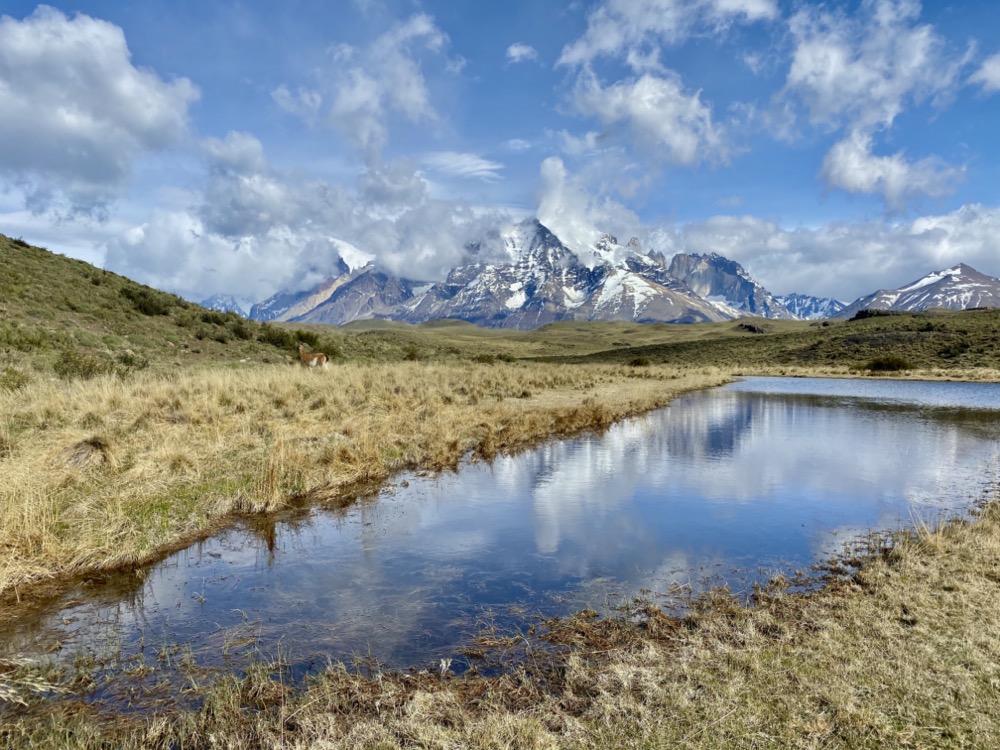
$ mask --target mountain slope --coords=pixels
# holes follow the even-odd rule
[[[898,289],[880,290],[857,300],[840,312],[837,317],[850,318],[862,310],[884,310],[894,312],[914,312],[934,308],[957,310],[982,307],[1000,307],[1000,279],[984,275],[964,263],[953,267],[931,273]]]
[[[214,311],[99,268],[0,234],[0,387],[16,385],[34,377],[86,378],[106,374],[123,375],[146,368],[170,368],[188,363],[286,360],[298,342],[287,332],[269,330],[234,313]]]
[[[833,317],[845,309],[846,305],[838,300],[824,297],[818,297],[802,294],[791,294],[775,297],[781,304],[798,319],[805,320],[815,320]]]
[[[696,294],[714,304],[728,317],[752,316],[779,319],[795,319],[794,315],[773,295],[751,277],[741,265],[716,253],[707,255],[683,254],[674,255],[668,270],[671,275],[683,282]]]

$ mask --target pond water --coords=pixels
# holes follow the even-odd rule
[[[139,578],[79,586],[55,602],[2,625],[0,653],[70,658],[111,652],[162,664],[182,651],[200,661],[219,664],[250,647],[272,654],[282,651],[298,673],[323,666],[329,659],[371,658],[389,667],[429,666],[441,658],[455,658],[454,670],[466,665],[458,651],[480,627],[527,628],[537,615],[564,615],[589,607],[604,615],[629,599],[723,584],[740,593],[776,574],[809,569],[861,534],[967,512],[996,477],[1000,385],[900,381],[751,378],[717,389],[685,395],[663,410],[618,424],[602,434],[544,444],[537,449],[435,476],[403,475],[381,493],[341,512],[310,510],[293,519],[236,528],[170,557]]]

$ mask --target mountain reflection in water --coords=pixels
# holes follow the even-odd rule
[[[544,444],[534,450],[434,477],[406,476],[385,491],[342,512],[314,510],[292,518],[238,527],[170,557],[124,591],[112,584],[80,586],[44,608],[16,617],[0,635],[3,653],[40,654],[59,641],[64,656],[116,647],[125,656],[167,645],[189,646],[200,660],[221,662],[250,643],[270,654],[280,645],[291,660],[301,666],[364,654],[392,667],[425,665],[452,655],[485,622],[523,628],[535,613],[559,616],[589,606],[601,613],[641,592],[666,592],[678,584],[696,589],[723,583],[740,592],[778,572],[807,568],[859,533],[964,512],[978,499],[995,470],[995,446],[1000,416],[1000,387],[988,385],[893,382],[888,390],[872,381],[753,379],[719,389],[687,395],[665,409],[612,427],[603,434]]]

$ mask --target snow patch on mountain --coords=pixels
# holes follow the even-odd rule
[[[898,312],[912,312],[935,308],[958,310],[974,307],[1000,307],[1000,280],[983,274],[963,263],[953,267],[931,273],[895,290],[881,290],[857,300],[843,310],[837,317],[853,317],[859,310],[876,309]]]

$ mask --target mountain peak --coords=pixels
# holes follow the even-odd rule
[[[951,267],[930,273],[898,289],[883,289],[857,300],[842,311],[837,317],[851,317],[860,310],[873,309],[901,312],[915,312],[934,307],[958,310],[974,307],[1000,307],[1000,280],[983,274],[965,263],[960,263]]]

